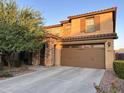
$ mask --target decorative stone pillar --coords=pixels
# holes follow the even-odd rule
[[[49,67],[49,66],[53,66],[54,64],[54,53],[55,55],[54,51],[54,47],[55,39],[51,38],[48,38],[46,43],[45,46],[45,65]]]
[[[45,40],[46,44],[45,45],[45,65],[49,67],[50,66],[54,66],[55,64],[55,46],[57,42],[57,41],[61,39],[61,37],[59,37],[59,36],[48,33],[46,33]]]

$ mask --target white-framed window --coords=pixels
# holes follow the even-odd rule
[[[94,32],[95,31],[95,27],[94,18],[89,18],[87,19],[86,20],[86,32]]]

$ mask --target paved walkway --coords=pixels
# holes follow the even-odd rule
[[[104,73],[104,70],[96,69],[79,68],[75,67],[59,67],[45,68],[42,67],[42,68],[35,72],[12,78],[5,80],[1,80],[0,83],[0,93],[96,93],[96,92],[93,86],[93,83],[99,84],[102,77]]]

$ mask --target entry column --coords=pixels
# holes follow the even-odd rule
[[[61,64],[61,53],[62,45],[60,44],[56,44],[55,53],[55,64],[56,66],[60,66]]]
[[[49,37],[49,41],[48,39],[45,45],[45,65],[49,67],[49,66],[53,66],[54,64],[54,39],[50,38]]]

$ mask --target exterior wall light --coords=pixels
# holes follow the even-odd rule
[[[111,46],[111,42],[109,42],[107,44],[109,48]]]

